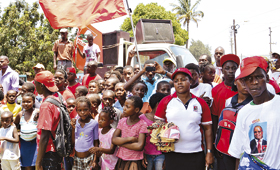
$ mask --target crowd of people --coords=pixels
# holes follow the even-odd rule
[[[213,166],[219,170],[234,170],[238,168],[250,168],[251,164],[263,163],[259,167],[264,166],[274,169],[280,169],[280,162],[278,158],[280,151],[280,145],[278,141],[280,126],[278,122],[280,118],[278,101],[280,92],[279,81],[280,56],[275,52],[271,60],[259,56],[249,57],[242,60],[234,54],[226,54],[222,46],[214,50],[215,64],[209,55],[202,55],[199,59],[198,64],[190,63],[183,68],[176,68],[176,63],[173,59],[167,58],[161,64],[151,60],[144,61],[143,69],[139,69],[138,63],[131,67],[130,63],[135,53],[131,50],[126,67],[114,67],[101,76],[97,73],[98,69],[99,52],[92,42],[94,36],[88,35],[88,44],[85,50],[79,52],[86,60],[85,73],[81,83],[76,80],[76,70],[72,65],[72,53],[73,45],[67,38],[67,30],[61,29],[61,39],[56,41],[54,45],[54,66],[56,70],[54,74],[44,68],[42,64],[34,65],[35,79],[31,82],[21,82],[19,91],[19,75],[9,65],[9,57],[0,55],[0,95],[1,105],[0,110],[1,116],[0,143],[1,166],[2,170],[33,169],[55,170],[63,168],[67,170],[86,170],[90,169],[113,170],[137,170],[145,169],[149,170],[176,169],[202,170]],[[58,154],[53,140],[61,120],[60,107],[46,99],[54,99],[66,107],[71,120],[72,134],[71,143],[74,149],[72,153],[64,158]],[[169,146],[165,142],[151,143],[151,132],[148,127],[153,126],[155,122],[172,123],[178,127],[180,135],[179,140],[175,141],[174,146]],[[165,148],[165,152],[158,150],[158,146]],[[59,100],[62,95],[63,101]]]

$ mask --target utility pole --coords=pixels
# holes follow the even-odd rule
[[[231,51],[232,55],[233,53],[233,45],[232,32],[234,31],[230,30],[230,39]]]
[[[235,19],[233,19],[233,26],[231,28],[234,32],[234,41],[235,51],[235,55],[237,55],[237,49],[236,40],[237,28],[238,30],[240,26],[238,25],[239,24],[235,25]]]

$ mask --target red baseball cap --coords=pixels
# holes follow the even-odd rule
[[[220,63],[222,67],[224,63],[228,61],[232,61],[235,62],[239,67],[240,61],[240,60],[238,56],[233,54],[225,54],[227,55],[223,55],[220,60]]]
[[[49,71],[42,71],[38,73],[37,73],[34,79],[36,81],[45,85],[47,89],[51,91],[52,92],[57,92],[58,90],[58,89],[54,82],[54,75]]]
[[[190,71],[186,68],[178,68],[172,75],[171,77],[172,81],[175,77],[177,73],[184,73],[188,75],[192,78],[192,75]]]
[[[74,67],[68,67],[67,70],[71,73],[77,74],[76,73],[76,71]]]
[[[237,78],[236,76],[236,80],[242,78],[249,76],[251,74],[259,67],[261,68],[266,72],[268,66],[267,62],[263,57],[259,56],[255,56],[251,57],[248,57],[242,60],[240,67],[241,74],[240,72],[240,74]]]

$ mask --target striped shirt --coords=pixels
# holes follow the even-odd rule
[[[35,109],[32,114],[30,119],[27,123],[24,117],[24,111],[23,114],[20,120],[21,133],[20,137],[24,140],[27,141],[31,141],[35,139],[37,135],[37,121],[34,121],[34,116],[40,111],[37,109]]]

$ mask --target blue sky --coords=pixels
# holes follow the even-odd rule
[[[190,39],[201,40],[204,44],[208,44],[212,49],[211,53],[213,54],[216,47],[221,46],[225,48],[226,53],[231,53],[230,36],[230,27],[233,23],[234,18],[236,22],[240,27],[237,34],[237,52],[239,56],[269,55],[269,26],[272,30],[272,42],[277,44],[272,44],[272,52],[276,52],[280,53],[280,17],[280,0],[268,0],[264,1],[256,0],[237,0],[233,1],[229,0],[202,0],[197,9],[203,11],[205,15],[199,23],[197,28],[195,23],[191,21],[190,28]],[[110,32],[115,30],[119,30],[120,26],[125,18],[129,16],[125,16],[120,18],[113,20],[95,24],[92,25],[102,32]],[[152,2],[156,2],[166,8],[166,10],[172,10],[170,3],[176,3],[176,1],[166,0],[128,0],[130,7],[134,10],[138,3],[142,3],[146,4]],[[7,6],[10,2],[14,2],[14,0],[6,0],[0,4],[3,7]],[[35,2],[37,0],[25,0],[29,3]]]

